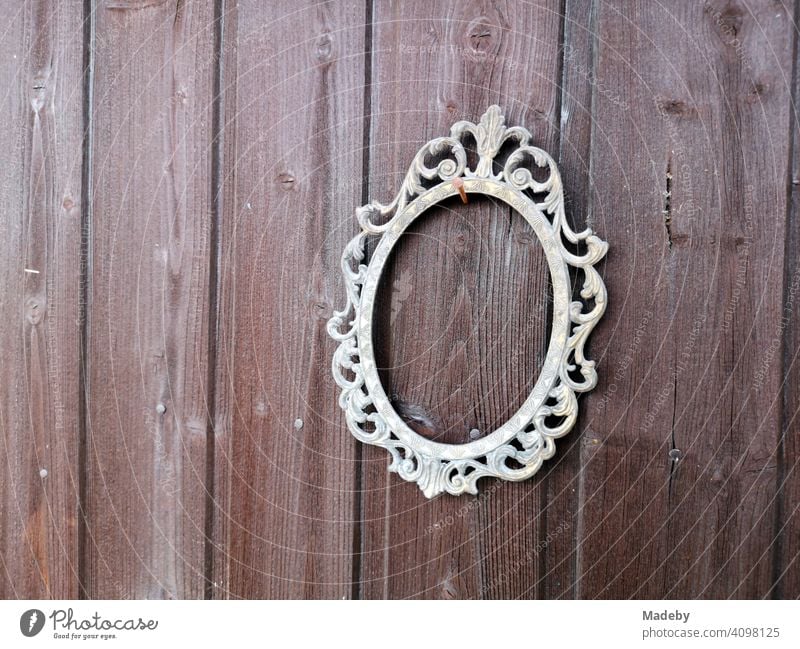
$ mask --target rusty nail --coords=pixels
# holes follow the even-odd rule
[[[466,204],[468,203],[468,199],[465,190],[463,180],[460,178],[454,178],[452,181],[453,186],[457,189],[463,203]]]

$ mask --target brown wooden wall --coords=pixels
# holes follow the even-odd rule
[[[3,598],[800,598],[800,319],[800,141],[798,137],[797,10],[789,0],[452,2],[196,0],[3,0],[0,79],[0,594]],[[393,197],[418,146],[461,119],[475,120],[494,102],[558,160],[566,186],[568,216],[576,228],[589,224],[612,246],[601,268],[611,302],[589,348],[601,375],[596,391],[582,398],[579,423],[536,477],[521,484],[482,482],[481,496],[423,498],[417,487],[387,473],[386,452],[355,444],[337,404],[326,321],[345,301],[338,256],[356,231],[355,206]],[[390,262],[381,291],[377,346],[386,386],[399,412],[423,434],[456,444],[505,422],[532,389],[546,347],[549,285],[541,247],[519,214],[477,199],[465,207],[447,203],[413,227]]]

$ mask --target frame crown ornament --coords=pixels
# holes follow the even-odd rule
[[[431,140],[416,153],[398,193],[390,203],[371,202],[355,211],[361,230],[346,246],[341,261],[348,301],[342,311],[335,311],[327,326],[328,334],[339,344],[332,361],[333,378],[342,390],[339,399],[350,431],[359,441],[386,449],[391,456],[389,470],[418,485],[428,499],[440,494],[477,494],[477,480],[488,476],[519,482],[533,475],[555,452],[555,439],[569,433],[578,416],[577,393],[589,391],[598,383],[595,362],[586,358],[584,350],[588,337],[606,309],[606,288],[594,265],[604,257],[609,246],[588,228],[576,234],[565,218],[563,189],[557,165],[547,152],[530,144],[532,135],[523,127],[507,127],[500,107],[492,104],[477,124],[462,120],[451,126],[450,135]],[[380,381],[373,351],[372,322],[379,277],[396,242],[416,218],[433,206],[460,191],[499,198],[522,214],[532,227],[545,251],[553,288],[553,313],[550,340],[545,361],[533,390],[518,411],[500,427],[483,438],[456,446],[427,439],[412,430],[394,409]],[[573,300],[569,271],[570,267],[583,273],[582,300]],[[465,140],[470,135],[475,141],[478,159],[474,169],[468,167]],[[366,242],[371,236],[380,239],[368,264],[364,264]],[[510,142],[511,151],[503,161],[500,153]],[[534,179],[534,169],[547,174],[543,180]]]

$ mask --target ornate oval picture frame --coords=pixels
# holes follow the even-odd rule
[[[555,452],[555,439],[568,433],[578,417],[576,393],[590,390],[598,383],[594,362],[586,358],[584,350],[588,337],[606,309],[606,288],[594,265],[603,258],[609,246],[589,229],[575,233],[566,221],[561,177],[552,156],[531,144],[531,135],[524,127],[507,127],[500,107],[492,105],[477,124],[463,120],[452,125],[450,136],[431,140],[417,152],[397,196],[388,205],[372,202],[355,211],[361,230],[347,245],[340,262],[348,294],[345,309],[335,312],[327,324],[328,334],[339,344],[332,359],[333,377],[342,390],[339,400],[351,432],[359,441],[386,449],[392,458],[388,469],[417,484],[428,499],[439,494],[477,494],[477,480],[488,476],[519,482],[533,475]],[[380,277],[395,244],[413,222],[429,208],[457,194],[482,194],[501,200],[519,212],[532,227],[546,254],[553,293],[552,323],[547,354],[535,386],[515,415],[488,435],[465,444],[444,444],[425,438],[410,428],[394,409],[379,378],[373,345],[373,316]],[[573,298],[569,267],[584,273],[580,300]],[[474,169],[468,168],[465,137],[473,137],[479,157]],[[369,237],[378,237],[377,247],[365,266],[365,245]],[[498,154],[510,146],[512,150],[503,161]],[[533,176],[537,167],[546,177],[541,181]]]

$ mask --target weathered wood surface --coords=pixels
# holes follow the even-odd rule
[[[768,597],[776,568],[772,545],[776,521],[776,452],[780,432],[781,364],[764,360],[781,309],[788,149],[784,126],[789,124],[788,84],[792,67],[791,14],[773,2],[752,2],[748,11],[736,5],[686,3],[668,8],[630,3],[615,8],[602,4],[597,19],[596,82],[616,94],[594,92],[591,164],[594,173],[591,218],[616,246],[606,265],[606,276],[614,278],[608,322],[594,350],[606,367],[598,388],[584,404],[599,443],[583,462],[582,523],[578,544],[578,597]],[[607,407],[598,407],[613,386]]]
[[[0,205],[0,314],[0,525],[0,598],[66,598],[79,596],[79,541],[78,508],[81,477],[78,464],[80,427],[79,408],[82,194],[83,59],[82,32],[83,11],[81,5],[43,1],[2,4],[6,19],[0,45],[3,127],[0,131]]]
[[[449,2],[204,0],[200,2],[109,0],[91,3],[7,3],[8,24],[0,40],[5,126],[0,135],[2,166],[0,377],[0,597],[431,598],[800,597],[799,275],[798,164],[797,15],[786,0],[646,2]],[[601,270],[609,287],[609,310],[590,342],[601,382],[582,402],[580,422],[537,476],[522,484],[483,482],[481,496],[424,500],[416,487],[386,473],[386,453],[354,443],[337,404],[325,321],[344,299],[338,256],[356,229],[354,207],[393,196],[416,148],[460,119],[475,119],[493,102],[557,158],[565,181],[568,217],[578,229],[591,224],[612,246]],[[377,343],[384,381],[399,411],[425,436],[460,443],[503,422],[533,387],[547,340],[548,276],[541,249],[522,218],[499,204],[477,199],[442,206],[420,221],[396,249],[381,288]]]
[[[206,448],[209,380],[208,355],[212,199],[211,182],[213,90],[215,44],[213,2],[100,4],[93,15],[90,129],[87,138],[91,182],[86,373],[85,525],[83,583],[88,598],[202,598],[205,588]]]
[[[340,255],[352,232],[352,215],[361,198],[364,94],[364,3],[293,3],[291,8],[254,1],[240,2],[224,13],[224,143],[220,237],[220,319],[216,380],[213,596],[243,598],[350,598],[352,591],[357,469],[354,440],[348,436],[329,369],[333,345],[324,328],[345,289],[338,273]]]
[[[432,212],[397,246],[392,267],[384,282],[384,312],[377,325],[383,346],[384,382],[399,412],[422,433],[449,443],[465,443],[474,428],[484,435],[508,419],[531,391],[546,348],[548,272],[542,249],[523,218],[502,205],[476,200],[466,209],[455,202]],[[397,189],[410,159],[424,142],[444,132],[458,119],[478,120],[488,104],[503,104],[509,124],[523,123],[548,150],[556,148],[560,107],[558,47],[561,25],[557,1],[541,7],[510,2],[497,5],[418,2],[405,5],[378,2],[374,16],[369,177],[369,196],[387,201]],[[489,484],[478,499],[441,498],[423,501],[416,485],[400,483],[386,473],[386,452],[365,448],[361,585],[365,597],[426,597],[465,598],[524,595],[542,573],[544,555],[534,552],[545,533],[546,474],[533,481],[496,488]]]
[[[793,86],[791,90],[793,99],[789,117],[791,156],[791,165],[784,254],[784,275],[781,310],[773,323],[773,341],[776,337],[783,350],[772,352],[773,363],[781,363],[783,382],[781,388],[781,434],[777,457],[777,478],[779,487],[775,528],[773,568],[775,581],[772,596],[777,598],[800,599],[800,549],[797,544],[800,537],[800,427],[800,256],[798,252],[800,248],[800,112],[797,105],[800,100],[800,80],[795,70],[792,79]]]

